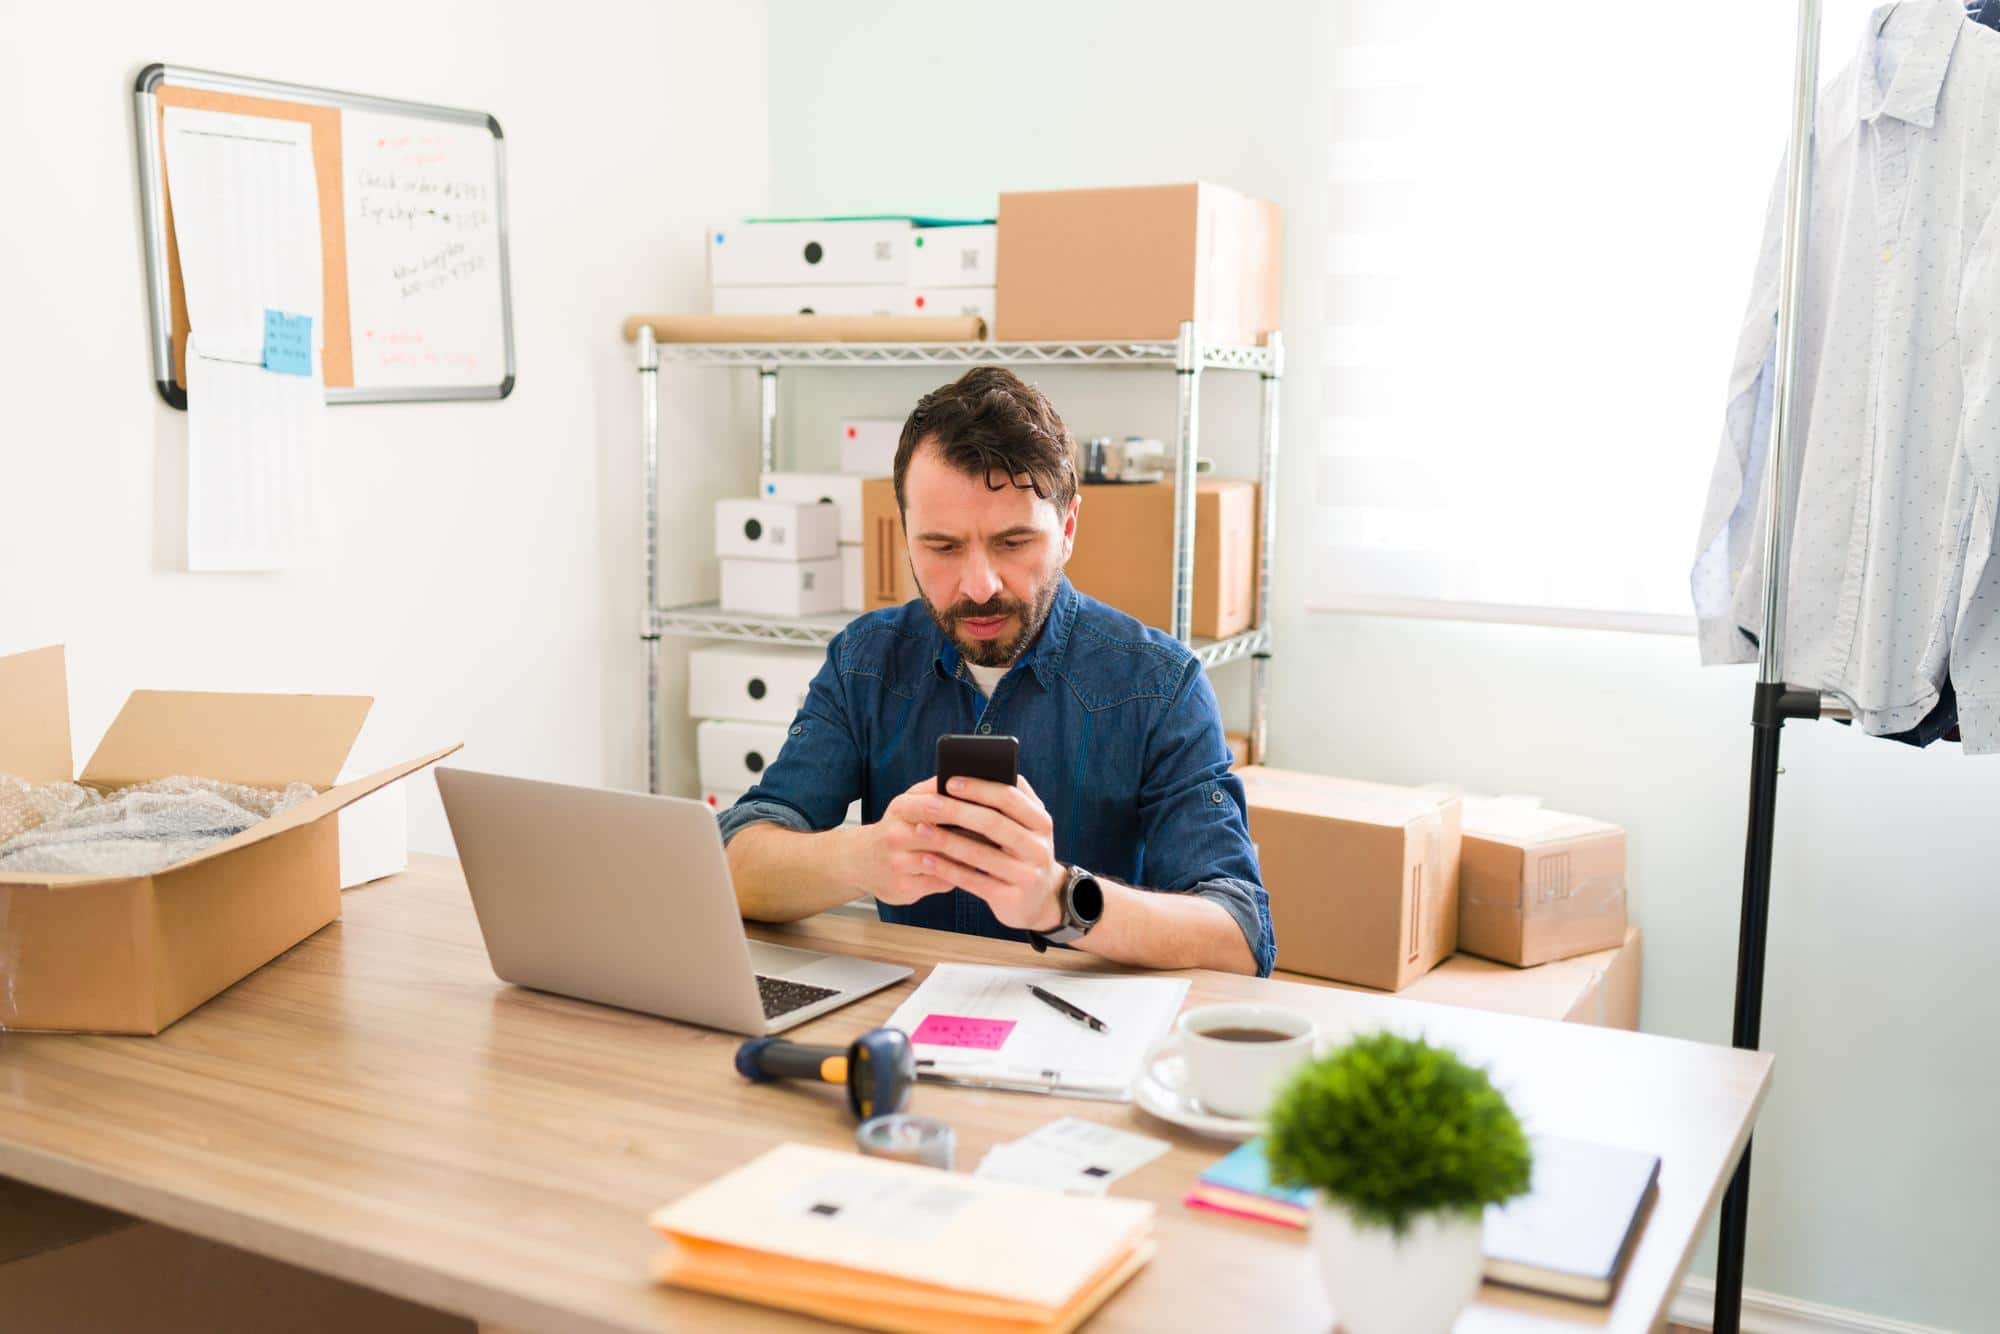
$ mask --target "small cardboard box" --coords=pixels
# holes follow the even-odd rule
[[[897,285],[824,284],[796,286],[718,286],[711,289],[711,312],[718,315],[800,315],[861,316],[899,315],[909,313],[907,289]]]
[[[840,433],[840,468],[843,473],[870,478],[889,478],[893,475],[894,461],[904,423],[902,419],[849,419],[842,422]]]
[[[1626,833],[1618,826],[1590,818],[1542,810],[1507,801],[1468,799],[1464,804],[1459,920],[1459,949],[1515,966],[1531,966],[1618,946],[1627,928]]]
[[[790,732],[787,724],[714,720],[704,720],[697,727],[698,777],[704,792],[739,794],[757,782],[763,772],[778,756]]]
[[[340,915],[339,837],[335,811],[452,753],[455,745],[350,782],[335,784],[372,701],[364,697],[141,691],[131,694],[76,782],[103,792],[180,774],[271,788],[306,781],[318,795],[153,875],[120,878],[76,874],[0,873],[0,921],[5,921],[6,985],[0,988],[0,1029],[154,1034]],[[60,646],[0,658],[0,771],[36,783],[72,781],[65,658]]]
[[[1224,737],[1231,755],[1231,770],[1240,769],[1246,766],[1249,762],[1250,734],[1246,732],[1227,732]]]
[[[919,596],[908,554],[892,479],[881,478],[866,480],[863,490],[864,541],[863,610],[871,611],[905,604]]]
[[[715,554],[720,558],[741,558],[780,561],[810,561],[836,557],[841,519],[837,507],[759,498],[728,498],[715,502]]]
[[[1516,968],[1458,952],[1398,993],[1405,999],[1636,1031],[1639,1020],[1643,941],[1639,928],[1628,927],[1615,947],[1531,967]],[[1343,990],[1369,990],[1337,983],[1323,983]]]
[[[764,499],[791,504],[818,504],[832,506],[837,514],[837,544],[859,544],[863,539],[862,478],[838,473],[767,472],[760,475],[759,491]],[[730,554],[752,554],[747,551]]]
[[[1277,205],[1209,183],[1163,186],[1002,194],[998,228],[1007,241],[998,256],[996,337],[1002,341],[1174,340],[1183,321],[1193,321],[1208,340],[1254,345],[1280,326],[1280,212]]]
[[[1171,483],[1083,484],[1075,546],[1066,569],[1071,582],[1081,591],[1131,615],[1150,626],[1171,632],[1174,504],[1178,488]],[[1235,479],[1201,479],[1197,484],[1191,633],[1199,637],[1220,638],[1243,631],[1255,621],[1257,483]]]
[[[842,600],[842,560],[835,554],[825,559],[794,561],[729,557],[720,560],[720,608],[728,613],[794,617],[838,613]]]
[[[1399,990],[1427,973],[1455,949],[1460,848],[1460,801],[1453,795],[1254,766],[1237,770],[1248,800],[1250,833],[1257,850],[1283,969],[1388,991]]]
[[[997,282],[998,226],[990,224],[919,228],[912,234],[909,273],[910,285],[920,288],[992,288]]]
[[[993,339],[997,320],[997,288],[945,288],[917,287],[909,290],[901,313],[914,315],[975,316],[984,321],[988,340]]]
[[[709,275],[711,286],[858,284],[901,287],[907,285],[913,228],[908,219],[862,220],[744,221],[710,227],[708,235]]]
[[[689,652],[689,716],[696,718],[714,718],[789,724],[803,704],[811,683],[827,659],[821,649],[720,643]]]
[[[841,611],[860,612],[866,608],[865,549],[861,543],[841,545],[839,554],[842,565],[842,582]]]

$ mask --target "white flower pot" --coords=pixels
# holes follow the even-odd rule
[[[1483,1265],[1480,1215],[1434,1214],[1413,1219],[1400,1238],[1386,1228],[1358,1223],[1345,1206],[1326,1201],[1315,1192],[1312,1209],[1312,1239],[1328,1296],[1343,1334],[1446,1334],[1480,1287]]]

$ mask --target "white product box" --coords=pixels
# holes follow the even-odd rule
[[[717,500],[715,510],[716,523],[715,554],[719,556],[783,561],[810,561],[835,557],[840,539],[840,515],[837,507],[760,498]]]
[[[813,286],[718,286],[711,288],[711,312],[720,315],[780,315],[815,314],[834,316],[898,315],[907,313],[908,291],[901,286],[826,284]]]
[[[907,220],[864,220],[852,221],[741,222],[712,226],[708,233],[709,277],[712,286],[839,284],[905,285],[908,281],[912,228]]]
[[[700,799],[719,815],[729,809],[744,795],[744,791],[704,789]],[[863,824],[861,804],[858,800],[850,805],[843,822],[846,826],[857,826]]]
[[[865,606],[864,579],[864,546],[860,544],[843,544],[840,549],[840,557],[842,564],[842,611],[861,612]]]
[[[965,226],[916,229],[912,237],[908,282],[914,287],[975,287],[992,288],[997,282],[997,223]]]
[[[763,499],[787,504],[832,506],[838,514],[837,542],[841,544],[860,543],[863,539],[863,478],[836,473],[767,472],[760,475],[759,491]]]
[[[393,783],[341,809],[337,814],[341,889],[346,889],[404,871],[408,865],[408,818],[407,783]],[[342,773],[339,783],[366,776],[362,773]]]
[[[739,793],[757,782],[766,768],[776,760],[789,734],[787,724],[717,720],[704,720],[697,725],[697,741],[699,781],[704,792]]]
[[[842,422],[840,433],[840,466],[843,473],[866,477],[887,477],[893,475],[894,461],[904,423],[903,419],[849,419]]]
[[[789,723],[803,704],[811,682],[827,658],[824,651],[816,649],[723,644],[698,648],[689,654],[689,715],[696,718],[716,718]]]
[[[993,337],[997,309],[996,289],[992,287],[966,287],[962,288],[913,288],[909,290],[904,313],[919,315],[946,316],[977,316],[985,322],[987,339]]]
[[[841,558],[837,557],[793,562],[729,557],[721,560],[720,608],[725,612],[783,616],[805,616],[840,612],[843,594]]]

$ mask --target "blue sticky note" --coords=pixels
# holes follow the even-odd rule
[[[311,375],[311,316],[292,315],[266,308],[264,319],[263,367],[274,372],[299,375]]]

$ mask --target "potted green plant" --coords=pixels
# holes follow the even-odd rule
[[[1312,1234],[1329,1297],[1346,1334],[1445,1334],[1479,1287],[1482,1270],[1481,1230],[1484,1208],[1527,1192],[1531,1176],[1531,1151],[1514,1112],[1483,1071],[1424,1041],[1385,1032],[1364,1036],[1300,1070],[1281,1091],[1270,1112],[1266,1151],[1273,1179],[1283,1185],[1313,1188]]]

